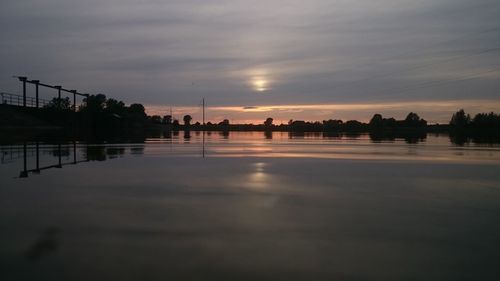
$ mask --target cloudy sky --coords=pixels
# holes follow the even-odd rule
[[[130,103],[137,102],[146,105],[149,113],[167,114],[171,105],[177,118],[187,113],[199,120],[201,98],[206,98],[208,119],[215,121],[227,118],[234,122],[259,122],[269,116],[279,122],[291,119],[320,120],[333,118],[367,120],[376,112],[400,118],[410,111],[416,111],[430,122],[447,122],[452,112],[462,107],[471,112],[500,110],[500,3],[496,0],[327,0],[292,1],[194,0],[171,1],[167,0],[59,0],[0,0],[0,92],[20,93],[20,85],[11,75],[21,75],[84,92],[99,93]],[[54,93],[44,90],[44,98],[51,98]]]

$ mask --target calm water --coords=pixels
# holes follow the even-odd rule
[[[286,133],[214,133],[205,135],[192,132],[189,139],[181,134],[129,144],[90,144],[82,142],[12,144],[1,146],[0,183],[0,280],[490,280],[500,280],[500,146],[468,144],[461,146],[451,143],[448,137],[429,136],[423,140],[372,141],[369,137],[325,136],[321,134],[290,135]]]

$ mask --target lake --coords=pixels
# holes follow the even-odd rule
[[[13,143],[0,145],[0,280],[389,280],[500,280],[500,144],[455,143],[447,136],[432,135],[417,139],[378,139],[365,135],[332,135],[317,133],[291,134],[284,132],[189,132],[182,132],[126,143],[88,143],[81,141]]]

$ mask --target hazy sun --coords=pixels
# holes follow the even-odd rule
[[[261,77],[254,77],[252,80],[253,89],[256,91],[261,92],[268,90],[268,85],[269,83],[265,78]]]

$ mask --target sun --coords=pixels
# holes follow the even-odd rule
[[[268,90],[269,88],[269,81],[262,77],[254,77],[252,80],[253,89],[258,92],[263,92]]]

